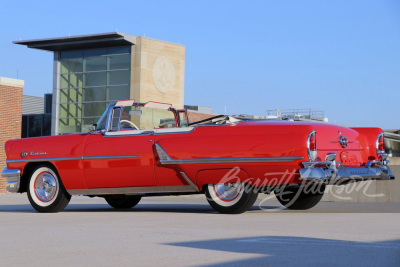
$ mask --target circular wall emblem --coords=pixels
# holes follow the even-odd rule
[[[344,136],[340,136],[339,141],[339,142],[343,148],[346,148],[348,145],[348,139]]]
[[[164,56],[161,56],[156,59],[154,63],[152,72],[153,82],[155,86],[159,91],[163,93],[167,93],[173,86],[175,81],[175,68],[172,62],[169,58]]]

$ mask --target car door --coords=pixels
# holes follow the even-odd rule
[[[148,131],[128,131],[124,132],[108,132],[100,134],[90,134],[85,141],[83,164],[84,162],[84,171],[86,183],[88,188],[107,188],[130,187],[151,186],[155,186],[153,142],[154,143],[153,133]]]

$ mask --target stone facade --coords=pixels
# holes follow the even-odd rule
[[[131,75],[131,99],[135,99],[136,102],[143,102],[152,101],[168,103],[172,104],[176,108],[181,109],[184,105],[184,85],[185,63],[185,46],[148,38],[144,37],[137,37],[136,44],[132,46]]]
[[[0,108],[2,111],[2,115],[0,118],[0,127],[2,130],[0,137],[0,171],[2,171],[5,166],[6,156],[4,149],[4,145],[7,140],[19,138],[21,137],[22,104],[22,97],[24,81],[15,79],[0,77]],[[0,176],[0,193],[5,193],[6,179]]]

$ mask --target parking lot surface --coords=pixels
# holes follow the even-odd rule
[[[247,265],[268,266],[400,266],[400,203],[344,203],[322,202],[312,209],[307,211],[278,210],[279,203],[273,200],[263,201],[259,200],[249,212],[238,215],[222,215],[213,211],[203,196],[165,197],[145,197],[134,209],[118,211],[108,206],[102,198],[73,197],[65,211],[54,214],[38,214],[30,205],[25,194],[21,195],[0,194],[0,266],[28,265],[33,266],[53,265],[70,266],[100,266],[123,265],[146,266],[239,266]]]

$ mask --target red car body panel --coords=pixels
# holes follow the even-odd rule
[[[257,182],[257,186],[262,186],[300,182],[298,171],[302,166],[302,161],[308,161],[307,139],[311,131],[316,130],[317,148],[318,153],[317,160],[323,160],[327,153],[335,152],[345,166],[364,166],[367,161],[376,159],[376,137],[383,131],[378,128],[349,128],[321,123],[276,121],[245,121],[237,123],[222,125],[200,125],[187,132],[167,133],[156,133],[152,135],[108,136],[90,133],[25,139],[8,141],[5,146],[8,161],[21,160],[21,152],[28,151],[39,154],[29,155],[25,159],[44,158],[43,162],[49,162],[55,166],[67,190],[78,189],[160,186],[180,186],[189,184],[182,175],[182,171],[200,191],[204,185],[219,182],[233,169],[237,170],[230,179],[238,179],[235,181]],[[162,165],[154,145],[159,144],[172,159],[208,159],[231,158],[301,157],[290,162],[250,162],[182,164]],[[22,174],[29,164],[25,162],[14,162],[6,164],[9,169],[20,169]],[[120,155],[138,155],[136,158],[102,158],[90,159],[90,157],[115,156]],[[347,147],[343,148],[338,141],[341,135],[346,135],[349,142]],[[51,158],[81,158],[81,159],[58,161]]]

